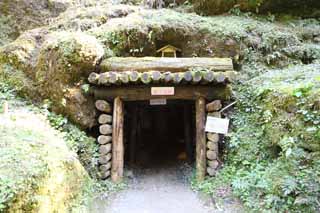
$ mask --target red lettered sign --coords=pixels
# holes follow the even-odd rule
[[[151,87],[151,95],[155,96],[170,95],[174,95],[174,87]]]

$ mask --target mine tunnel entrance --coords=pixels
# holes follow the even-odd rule
[[[182,162],[187,162],[191,165],[194,161],[195,155],[195,132],[194,123],[195,125],[194,101],[170,100],[166,100],[165,103],[157,103],[154,105],[149,101],[125,102],[124,107],[125,111],[124,120],[124,139],[125,161],[126,166],[134,167],[147,168],[165,167],[167,165],[178,164]]]

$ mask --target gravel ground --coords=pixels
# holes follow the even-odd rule
[[[131,169],[126,169],[126,174],[129,180],[129,186],[127,190],[119,193],[111,198],[106,199],[100,198],[96,200],[92,208],[92,212],[97,213],[207,213],[228,212],[232,213],[241,212],[238,207],[240,207],[232,202],[229,206],[220,207],[214,204],[210,198],[198,195],[198,194],[190,189],[188,178],[191,176],[192,168],[186,164],[182,163],[169,164],[159,167],[152,167],[143,169],[139,168]]]

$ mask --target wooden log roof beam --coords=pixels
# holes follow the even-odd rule
[[[161,57],[163,58],[155,57],[112,57],[103,60],[100,67],[103,72],[108,71],[113,71],[118,72],[130,70],[134,70],[140,72],[156,70],[162,72],[168,72],[166,71],[175,72],[184,72],[193,68],[201,67],[202,68],[207,68],[216,71],[222,71],[233,70],[233,64],[231,58],[184,58],[169,58]]]
[[[95,73],[91,73],[88,78],[89,83],[96,85],[107,86],[118,85],[135,84],[139,83],[148,85],[149,84],[180,84],[181,82],[185,84],[223,84],[232,82],[236,79],[237,73],[234,71],[217,72],[209,71],[196,71],[178,72],[174,73],[168,72],[162,73],[158,71],[155,71],[139,73],[135,71],[126,71],[120,72],[111,71],[99,74]]]
[[[192,85],[178,86],[174,87],[174,95],[151,95],[151,86],[140,86],[135,86],[111,87],[91,87],[91,91],[96,99],[111,100],[119,96],[123,101],[144,101],[152,99],[164,98],[170,100],[196,100],[200,97],[203,97],[208,100],[213,100],[217,99],[224,100],[229,100],[231,96],[231,85],[217,85],[214,87],[206,85]]]

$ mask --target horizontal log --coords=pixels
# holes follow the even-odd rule
[[[98,123],[101,124],[108,124],[112,123],[112,116],[107,114],[101,114],[98,119]]]
[[[127,72],[121,72],[120,74],[119,81],[122,83],[120,84],[125,84],[129,83],[129,73]]]
[[[141,74],[136,71],[128,71],[129,73],[129,78],[130,82],[137,83],[140,81],[140,76]]]
[[[151,73],[149,72],[145,72],[143,73],[142,73],[140,78],[142,83],[147,84],[151,83],[152,82]]]
[[[221,113],[219,112],[211,112],[206,115],[219,118],[221,118]]]
[[[152,71],[151,74],[151,78],[153,83],[156,83],[161,82],[159,81],[163,79],[163,77],[162,73],[158,72],[160,71]]]
[[[216,174],[216,170],[210,167],[207,167],[207,172],[209,176],[215,176]]]
[[[216,143],[219,141],[219,134],[215,133],[207,133],[207,136],[208,140]]]
[[[217,169],[219,167],[219,163],[218,160],[209,160],[207,161],[208,167],[209,167],[213,169]]]
[[[140,73],[136,71],[127,71],[119,72],[109,71],[111,72],[106,72],[99,75],[95,73],[91,73],[90,76],[95,76],[91,78],[97,78],[99,80],[93,79],[90,80],[90,84],[109,86],[115,85],[136,84],[140,82],[144,84],[155,84],[159,83],[170,84],[181,84],[179,83],[192,84],[225,84],[234,81],[229,79],[234,78],[236,72],[232,71],[223,72],[201,71],[196,71],[176,72],[174,73],[170,72],[166,72],[162,73],[159,71],[153,71]]]
[[[206,84],[211,83],[213,82],[215,75],[214,77],[214,72],[212,71],[205,71],[207,72],[203,72],[202,75],[202,83]]]
[[[193,71],[192,74],[192,83],[195,84],[199,83],[202,79],[202,77],[203,73],[200,71]]]
[[[99,170],[102,172],[105,172],[110,170],[111,168],[111,162],[106,163],[108,164],[103,164],[99,166]]]
[[[163,81],[167,84],[169,84],[173,82],[173,74],[170,72],[165,72],[163,75]]]
[[[206,154],[207,158],[210,160],[216,160],[217,158],[217,152],[215,151],[208,150]]]
[[[216,142],[208,141],[207,144],[207,148],[212,151],[218,151],[218,143]]]
[[[112,134],[112,126],[108,124],[104,124],[99,127],[99,132],[103,135],[107,135]]]
[[[100,178],[103,179],[108,179],[106,178],[110,177],[111,172],[109,169],[108,171],[107,171],[102,172],[101,170],[100,174]]]
[[[163,72],[167,71],[174,72],[183,72],[189,70],[193,68],[204,68],[219,71],[233,70],[233,64],[231,58],[184,58],[146,57],[139,58],[137,57],[112,57],[103,60],[100,66],[102,71],[120,71],[135,70],[139,72],[143,72],[147,71],[156,70]]]
[[[112,111],[111,106],[107,101],[103,100],[97,100],[95,103],[96,108],[100,111],[103,112],[107,113],[111,113]]]
[[[101,73],[99,76],[98,83],[96,84],[101,85],[109,85],[109,73],[107,72],[105,73]],[[94,82],[89,82],[92,84],[94,84]]]
[[[219,99],[224,100],[229,100],[231,95],[231,87],[227,85],[216,85],[213,89],[213,87],[201,85],[193,86],[176,86],[174,89],[174,95],[162,95],[156,96],[156,98],[174,99],[195,100],[199,97],[203,97],[209,100]],[[149,100],[155,98],[155,96],[151,96],[151,88],[147,86],[129,86],[125,87],[115,87],[109,88],[93,87],[92,89],[95,99],[101,99],[112,100],[117,97],[119,97],[126,101],[134,101]]]
[[[222,108],[222,104],[220,100],[216,100],[214,101],[213,101],[207,104],[206,107],[206,111],[208,112],[212,112],[220,110]]]
[[[100,77],[99,74],[98,74],[94,72],[93,72],[89,75],[88,79],[89,83],[95,84],[98,83],[99,77]]]
[[[99,144],[103,145],[104,144],[110,143],[112,141],[112,137],[108,135],[100,135],[97,140]]]
[[[99,153],[103,155],[105,155],[109,153],[110,153],[112,145],[110,144],[112,143],[109,143],[105,145],[101,145],[99,148]]]
[[[112,154],[110,153],[106,155],[100,155],[99,159],[98,160],[100,164],[107,164],[111,159],[112,158]]]

